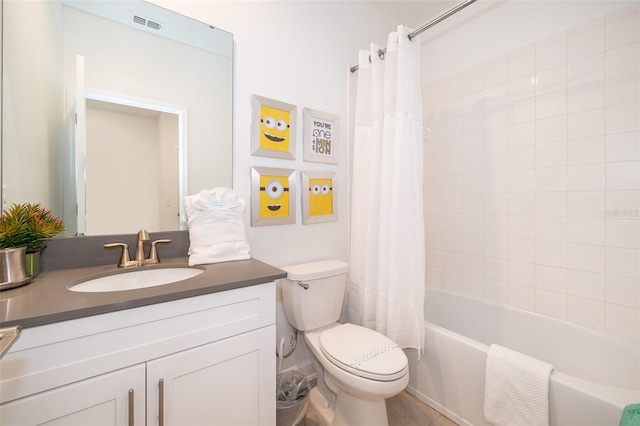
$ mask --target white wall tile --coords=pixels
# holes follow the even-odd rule
[[[567,110],[569,114],[579,112],[605,107],[605,85],[603,81],[596,81],[594,82],[588,83],[571,87],[568,90],[568,95]]]
[[[508,146],[508,128],[506,127],[499,128],[485,129],[484,135],[485,137],[485,150],[489,151],[490,150],[506,149]]]
[[[636,340],[640,338],[640,5],[632,6],[545,39],[501,57],[463,71],[425,88],[424,113],[431,130],[425,136],[425,177],[427,241],[427,284],[486,298]]]
[[[606,168],[606,189],[615,191],[622,190],[640,190],[640,161],[629,161],[627,162],[623,162],[607,163]]]
[[[606,287],[605,283],[606,277],[604,274],[575,270],[569,270],[568,278],[569,294],[583,298],[593,299],[600,301],[605,301],[605,291]]]
[[[631,219],[640,219],[640,191],[607,191],[606,196],[606,207],[605,214],[608,218]]]
[[[536,138],[536,127],[534,122],[530,122],[528,123],[524,123],[512,125],[508,127],[508,145],[510,148],[515,147],[520,147],[535,144]]]
[[[568,191],[603,191],[605,183],[605,165],[602,163],[598,164],[576,165],[568,165]]]
[[[598,273],[605,273],[605,247],[588,245],[572,244],[568,244],[568,266],[570,269]]]
[[[487,172],[484,174],[485,186],[485,193],[498,193],[507,192],[509,183],[508,178],[508,171],[498,171],[496,172]]]
[[[605,112],[605,124],[607,134],[621,133],[626,132],[634,132],[640,130],[640,104],[637,102],[633,102],[629,103],[613,105],[608,107]]]
[[[536,291],[536,312],[541,314],[564,320],[568,317],[568,295],[555,292],[538,289]]]
[[[568,213],[568,194],[565,192],[536,192],[536,208],[535,213],[539,216],[553,216],[566,217]],[[604,207],[604,201],[602,203]]]
[[[485,235],[489,236],[500,237],[507,237],[509,234],[509,215],[484,215],[484,229]]]
[[[522,192],[518,193],[510,193],[508,196],[508,211],[509,215],[516,216],[533,216],[535,211],[535,193],[531,192]]]
[[[568,242],[568,231],[569,227],[567,218],[563,217],[556,217],[536,216],[536,239],[538,240],[562,242]]]
[[[568,247],[567,243],[561,242],[537,240],[536,243],[536,261],[538,265],[542,265],[560,268],[565,268],[569,265],[568,256]]]
[[[568,163],[568,147],[566,141],[559,141],[561,142],[542,143],[536,144],[536,167],[543,167],[566,166]]]
[[[545,119],[537,120],[535,124],[535,139],[537,143],[546,143],[566,140],[568,136],[568,116],[564,115],[558,116]]]
[[[538,72],[535,77],[536,89],[536,95],[539,96],[554,92],[566,90],[568,86],[568,65],[564,64],[564,65],[559,66]]]
[[[535,311],[535,289],[532,287],[524,285],[520,285],[516,283],[509,283],[508,292],[508,299],[510,305],[518,308],[530,311]]]
[[[606,302],[633,308],[640,308],[640,281],[636,279],[608,275],[606,278]]]
[[[568,56],[568,48],[567,33],[562,33],[558,35],[546,40],[536,43],[536,52],[535,56],[536,62],[536,70],[541,70],[551,68],[566,63]]]
[[[536,99],[533,97],[527,99],[516,101],[508,104],[508,121],[509,125],[522,124],[520,123],[530,122],[534,121],[536,117]]]
[[[509,192],[531,192],[535,191],[536,187],[536,169],[519,169],[515,170],[509,170]]]
[[[607,274],[635,279],[640,279],[640,250],[619,248],[607,247],[606,252],[606,270]]]
[[[637,340],[640,336],[639,320],[640,314],[638,310],[622,306],[607,304],[606,307],[606,331],[620,336],[626,338]]]
[[[538,120],[561,115],[567,114],[567,90],[561,90],[542,95],[538,95],[535,99],[535,118]]]
[[[485,64],[484,79],[484,88],[493,87],[499,84],[505,84],[508,80],[508,58],[505,54],[505,56],[497,58]]]
[[[512,260],[531,263],[535,263],[536,259],[536,249],[535,240],[514,238],[509,238],[508,242],[509,246],[508,248],[509,252],[509,259]]]
[[[605,147],[606,151],[606,159],[608,162],[640,160],[640,132],[625,132],[606,136],[606,143]]]
[[[516,238],[535,239],[535,221],[534,216],[517,216],[513,215],[509,217],[509,237]]]
[[[526,146],[509,148],[508,155],[509,166],[509,170],[526,169],[530,169],[535,167],[535,145],[528,145]]]
[[[567,182],[568,170],[566,166],[557,167],[536,168],[536,189],[543,192],[558,191],[567,191]]]
[[[640,220],[610,219],[606,219],[606,245],[609,247],[613,247],[635,249],[640,249]]]
[[[602,163],[604,157],[605,147],[605,136],[596,136],[594,137],[568,140],[568,164],[572,165],[581,164],[587,164]]]
[[[597,301],[573,296],[569,296],[568,301],[568,319],[573,322],[601,330],[605,328],[605,306],[604,302]]]
[[[567,294],[568,284],[568,269],[561,267],[555,267],[537,264],[536,269],[536,288]]]
[[[575,139],[597,136],[605,134],[604,128],[605,120],[605,112],[603,108],[591,110],[570,114],[568,116],[568,139]]]
[[[631,43],[638,42],[640,37],[639,28],[639,13],[634,13],[613,21],[607,21],[605,28],[606,49],[610,49],[620,47]]]
[[[601,218],[605,216],[605,194],[603,191],[585,192],[572,191],[568,193],[568,216],[576,218]]]
[[[569,218],[568,223],[568,239],[569,243],[595,245],[605,246],[605,219],[599,219]]]
[[[568,64],[568,88],[595,82],[603,81],[605,77],[605,57],[604,52],[579,59]]]
[[[535,69],[535,51],[528,47],[526,52],[521,54],[510,55],[508,61],[508,76],[510,81],[525,76],[532,75]]]
[[[605,50],[605,31],[604,26],[600,25],[591,29],[575,34],[570,34],[568,38],[568,57],[569,61],[573,61],[579,59],[599,53]]]
[[[508,283],[505,281],[501,281],[488,278],[485,278],[484,287],[484,297],[487,299],[496,303],[508,304]]]
[[[630,73],[638,72],[640,69],[639,56],[640,52],[640,43],[633,43],[615,49],[609,50],[605,53],[606,67],[605,72],[606,78],[610,78]]]
[[[508,86],[505,79],[505,82],[492,86],[486,86],[483,93],[483,97],[485,109],[488,109],[498,107],[504,107],[508,102]]]
[[[484,241],[485,263],[489,258],[504,259],[508,259],[508,238],[495,236],[485,235],[484,237]],[[507,270],[505,264],[505,271]],[[505,275],[504,280],[507,279]]]
[[[638,102],[640,97],[640,74],[636,72],[610,78],[605,81],[606,92],[605,105],[608,106],[633,102]]]

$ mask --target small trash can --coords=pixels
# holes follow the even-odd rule
[[[305,425],[305,417],[308,405],[309,391],[309,386],[305,376],[295,371],[288,371],[277,375],[276,426],[301,426]]]

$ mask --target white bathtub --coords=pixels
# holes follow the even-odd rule
[[[495,343],[547,362],[554,366],[550,382],[550,425],[592,425],[597,426],[618,425],[623,408],[628,404],[640,402],[640,355],[637,343],[620,339],[563,321],[443,290],[428,289],[426,294],[425,355],[418,361],[413,350],[409,352],[411,378],[408,391],[426,403],[461,425],[487,425],[483,412],[486,357],[489,345]]]

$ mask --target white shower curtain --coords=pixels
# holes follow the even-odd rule
[[[420,48],[417,42],[409,40],[410,29],[399,25],[398,31],[390,34],[384,59],[378,56],[379,45],[371,44],[371,51],[361,51],[359,55],[352,176],[349,309],[350,321],[376,330],[388,336],[401,347],[417,349],[419,357],[423,352],[424,329],[425,261],[423,196],[423,136],[420,79]]]

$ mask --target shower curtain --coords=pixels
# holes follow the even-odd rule
[[[395,341],[400,347],[417,349],[419,357],[423,352],[424,326],[425,262],[423,196],[423,135],[420,78],[420,48],[417,42],[408,39],[409,29],[400,25],[397,32],[389,34],[386,54],[382,57],[378,56],[379,46],[372,44],[371,51],[360,51],[356,99],[351,200],[349,313],[350,321],[378,331]]]

